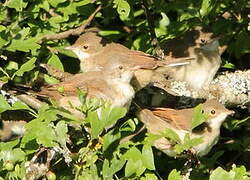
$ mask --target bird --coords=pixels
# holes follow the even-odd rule
[[[220,128],[223,122],[224,122],[228,115],[231,115],[235,112],[227,109],[215,99],[211,99],[206,101],[202,106],[202,111],[208,115],[208,119],[204,122],[202,126],[192,129],[191,125],[194,111],[194,108],[190,108],[182,109],[178,110],[169,108],[162,108],[142,109],[137,112],[137,116],[139,120],[143,122],[148,132],[154,134],[159,135],[167,128],[173,130],[179,137],[182,143],[184,140],[185,133],[189,133],[191,138],[198,138],[202,137],[203,141],[201,144],[196,145],[192,148],[197,156],[202,156],[206,155],[217,142],[219,138],[220,132]],[[174,145],[166,138],[163,137],[154,141],[154,146],[158,149],[162,151],[172,158],[178,156],[174,150]]]
[[[0,124],[0,141],[6,141],[14,139],[18,137],[19,137],[23,136],[25,132],[25,128],[24,127],[26,123],[26,122],[22,120],[18,121],[15,121],[1,120]]]
[[[219,44],[219,37],[213,38],[211,32],[204,32],[201,27],[197,27],[193,30],[188,32],[183,36],[179,38],[174,39],[166,43],[164,49],[166,49],[165,54],[165,59],[168,60],[177,58],[189,57],[190,55],[194,59],[187,65],[185,66],[171,67],[167,72],[164,68],[165,76],[171,78],[176,81],[182,81],[187,82],[190,88],[194,90],[198,90],[206,88],[210,84],[217,72],[221,65],[220,49]]]
[[[189,58],[184,58],[178,59],[174,62],[170,61],[161,61],[153,56],[140,51],[131,50],[124,46],[118,43],[111,42],[100,36],[95,32],[90,31],[83,34],[79,37],[73,45],[65,48],[74,52],[80,60],[80,68],[83,72],[94,71],[100,71],[104,69],[109,69],[113,63],[118,63],[126,68],[130,68],[137,67],[137,70],[135,72],[135,79],[133,84],[135,85],[136,89],[142,88],[149,84],[153,76],[155,76],[154,69],[161,67],[170,67],[174,66],[185,65],[189,63]],[[165,78],[162,74],[157,74],[160,80],[164,80]]]
[[[110,102],[112,107],[123,107],[128,109],[132,100],[134,96],[135,92],[133,88],[130,84],[130,82],[134,74],[133,70],[125,68],[123,66],[112,64],[112,71],[95,71],[80,73],[72,76],[68,78],[64,81],[59,83],[46,86],[41,88],[41,90],[38,94],[41,96],[45,96],[50,98],[59,102],[59,105],[73,114],[80,118],[84,118],[83,114],[74,107],[78,107],[82,105],[79,99],[77,94],[78,90],[86,91],[87,95],[87,98],[95,98]],[[98,112],[100,116],[100,111],[98,111]]]

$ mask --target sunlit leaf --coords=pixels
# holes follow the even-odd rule
[[[175,169],[173,170],[172,170],[168,176],[168,180],[182,180],[183,179],[180,173],[180,172]]]
[[[0,94],[0,113],[4,112],[5,111],[10,109],[11,107],[8,103],[3,96],[3,95]]]
[[[60,60],[56,54],[52,54],[52,55],[49,59],[47,63],[48,64],[56,68],[57,69],[64,71],[64,69],[63,65]]]
[[[208,117],[208,113],[207,115],[203,110],[203,106],[204,105],[200,104],[194,108],[193,117],[192,115],[192,120],[191,129],[193,129],[197,127],[206,121],[207,121]]]
[[[153,152],[151,146],[147,145],[144,145],[142,151],[142,160],[145,167],[150,170],[155,170],[154,159]]]
[[[19,70],[16,71],[13,76],[16,76],[14,75],[19,76],[23,76],[24,73],[32,70],[35,66],[36,58],[34,57],[32,58],[21,66],[19,69]]]

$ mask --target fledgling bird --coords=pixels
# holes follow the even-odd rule
[[[159,67],[169,67],[183,65],[189,63],[188,58],[184,58],[178,59],[174,62],[166,61],[160,61],[155,57],[151,55],[138,51],[131,50],[121,44],[110,42],[103,38],[99,36],[94,32],[86,32],[77,39],[75,43],[72,46],[65,48],[72,51],[77,55],[80,60],[80,67],[83,72],[96,71],[100,71],[104,69],[110,69],[110,67],[114,63],[120,64],[126,68],[130,68],[139,67],[135,72],[135,78],[137,82],[136,85],[138,89],[142,88],[148,84],[155,75],[153,71]],[[162,80],[166,78],[163,75],[157,74],[158,78]]]
[[[7,141],[15,139],[15,138],[23,136],[25,132],[25,128],[24,127],[26,123],[25,121],[11,121],[1,120],[0,133],[0,141]]]
[[[168,73],[165,74],[175,80],[183,81],[187,82],[190,87],[196,90],[207,87],[213,79],[219,68],[220,68],[221,62],[220,52],[218,38],[212,38],[212,33],[208,32],[203,32],[201,28],[202,27],[198,27],[194,30],[186,33],[183,37],[174,39],[167,43],[165,49],[168,50],[164,53],[166,53],[166,59],[172,60],[171,59],[187,57],[191,56],[193,59],[189,65],[169,68],[169,71],[162,70]]]
[[[73,108],[72,109],[72,104],[75,107],[80,107],[81,103],[77,95],[77,89],[82,90],[87,92],[87,97],[90,98],[94,97],[100,99],[110,102],[112,107],[122,107],[129,108],[130,104],[135,93],[133,87],[129,84],[133,76],[133,71],[122,67],[123,66],[113,64],[113,68],[112,71],[96,71],[88,72],[77,74],[60,83],[47,86],[47,87],[42,88],[39,94],[49,97],[59,102],[59,105],[79,117],[83,117],[81,112]],[[61,93],[59,90],[61,87]]]
[[[168,108],[155,108],[151,110],[147,109],[143,109],[139,111],[137,115],[139,119],[143,122],[147,129],[150,133],[159,135],[163,131],[168,128],[172,130],[177,133],[179,137],[182,142],[184,141],[184,137],[186,133],[190,133],[191,139],[196,138],[203,137],[203,142],[193,147],[193,149],[196,155],[201,156],[206,155],[217,142],[219,138],[220,132],[220,128],[222,124],[225,120],[227,116],[233,114],[234,112],[225,108],[222,104],[215,100],[207,100],[203,105],[203,111],[209,115],[207,121],[204,122],[206,126],[201,126],[204,128],[193,129],[192,131],[191,127],[192,119],[194,111],[194,108],[190,108],[179,110],[172,109]],[[154,141],[154,146],[168,155],[174,157],[177,155],[173,148],[173,144],[165,138],[161,138]]]

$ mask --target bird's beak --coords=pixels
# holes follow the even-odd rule
[[[212,39],[203,46],[202,45],[201,49],[209,51],[214,51],[218,49],[219,45],[219,39],[221,38],[218,37],[216,38],[214,38]]]
[[[68,50],[72,50],[70,51],[77,49],[73,46],[67,46],[69,47],[65,47],[64,49]]]
[[[234,115],[235,113],[236,112],[232,110],[228,110],[228,113],[226,114],[230,115]]]

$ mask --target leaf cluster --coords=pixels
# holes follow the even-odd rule
[[[63,48],[73,43],[76,37],[70,36],[64,39],[54,40],[45,40],[44,36],[56,34],[78,27],[85,23],[97,6],[102,5],[102,9],[91,22],[91,26],[101,29],[100,34],[112,40],[123,44],[132,49],[141,50],[148,53],[154,53],[155,47],[153,39],[157,38],[160,45],[183,34],[196,26],[209,26],[215,35],[222,36],[222,44],[228,45],[228,49],[222,57],[225,68],[250,67],[246,59],[249,55],[250,49],[249,43],[250,19],[249,11],[250,7],[250,2],[246,0],[227,0],[223,1],[207,0],[198,1],[194,0],[179,1],[151,0],[108,0],[104,1],[80,0],[5,0],[0,2],[0,80],[4,82],[20,83],[28,85],[32,85],[40,79],[40,72],[37,66],[41,63],[46,63],[62,70],[75,73],[79,71],[78,61],[72,53],[68,52]],[[97,102],[85,100],[84,94],[79,93],[79,97],[83,103],[81,109],[86,116],[85,120],[79,119],[59,108],[55,104],[51,106],[44,106],[37,112],[26,105],[17,101],[13,103],[8,102],[4,96],[0,95],[0,113],[13,112],[20,110],[31,115],[33,119],[25,125],[26,133],[21,139],[0,143],[0,178],[5,179],[24,179],[25,173],[25,164],[43,147],[56,151],[56,156],[52,161],[48,170],[55,173],[58,179],[143,179],[147,180],[162,179],[181,179],[185,176],[191,179],[235,179],[249,179],[249,174],[246,169],[249,169],[249,148],[250,144],[248,114],[243,112],[239,117],[244,120],[231,119],[224,124],[221,140],[208,156],[200,159],[200,165],[189,173],[189,168],[182,159],[169,158],[153,147],[153,140],[162,137],[166,137],[176,143],[175,147],[176,153],[181,153],[200,143],[202,139],[191,139],[187,134],[183,143],[179,141],[179,136],[168,130],[161,135],[156,137],[150,134],[135,136],[136,141],[128,141],[119,145],[121,139],[137,131],[141,124],[133,115],[128,114],[124,108],[112,108],[105,103],[99,116],[94,110]],[[201,108],[197,107],[193,120],[192,128],[197,127],[206,120],[206,116],[201,113]],[[53,78],[44,74],[44,78],[47,83],[53,83],[58,82]]]

